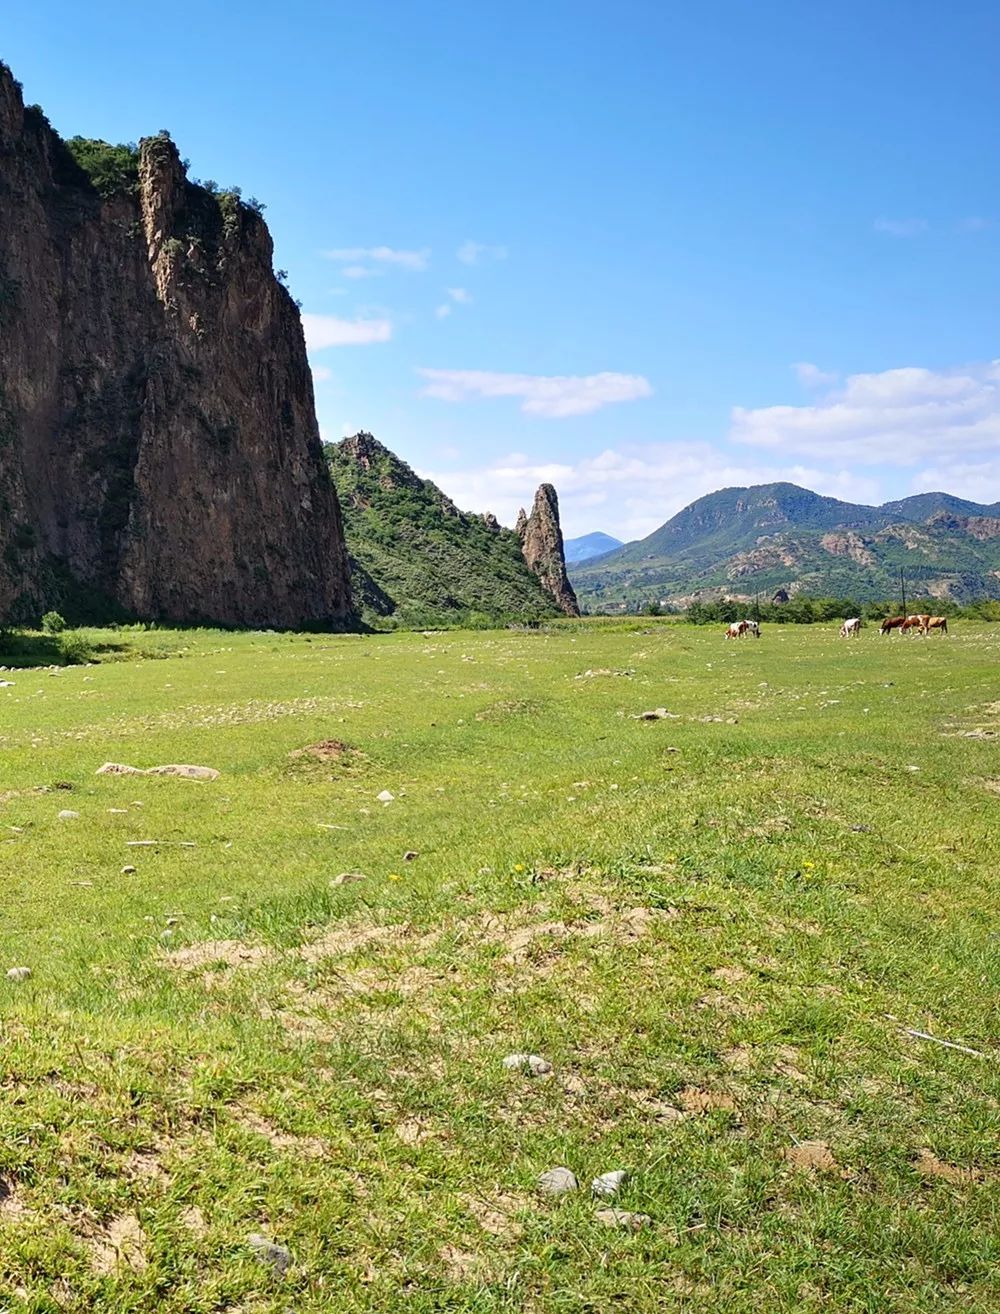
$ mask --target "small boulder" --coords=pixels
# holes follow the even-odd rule
[[[533,1077],[546,1075],[552,1072],[552,1064],[538,1055],[523,1053],[515,1053],[503,1058],[503,1067],[512,1071],[522,1071]]]
[[[15,982],[19,982],[30,978],[32,974],[32,968],[25,966],[15,966],[7,970],[6,975],[7,979]]]
[[[543,1194],[557,1196],[575,1191],[578,1187],[578,1182],[575,1176],[569,1169],[559,1166],[543,1172],[538,1179],[538,1188]]]
[[[592,1194],[604,1198],[610,1198],[617,1194],[628,1178],[628,1173],[624,1170],[612,1170],[602,1174],[594,1179],[591,1184]]]
[[[80,815],[79,811],[65,809],[58,812],[58,820],[71,820],[78,819]]]
[[[343,872],[331,879],[329,883],[331,887],[337,887],[352,883],[360,882],[367,878],[364,874],[357,872]]]
[[[596,1220],[606,1227],[613,1228],[621,1228],[634,1231],[640,1230],[652,1224],[652,1218],[647,1214],[610,1208],[596,1210],[595,1215]]]
[[[271,1268],[278,1277],[283,1276],[292,1265],[293,1259],[290,1251],[285,1247],[275,1243],[258,1233],[252,1233],[247,1238],[247,1244],[261,1263]]]
[[[388,790],[382,790],[376,797],[378,801],[386,805],[394,801],[395,795]]]

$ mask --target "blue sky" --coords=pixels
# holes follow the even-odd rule
[[[0,53],[61,132],[125,141],[168,127],[196,176],[236,185],[266,201],[276,259],[305,308],[321,427],[329,439],[366,427],[471,510],[493,510],[509,523],[543,477],[559,488],[566,531],[644,535],[694,497],[723,485],[785,477],[852,500],[879,500],[937,486],[988,502],[1000,498],[1000,173],[997,169],[999,7],[992,3],[735,3],[369,0],[357,3],[205,3],[172,16],[124,3],[49,2],[5,14]]]

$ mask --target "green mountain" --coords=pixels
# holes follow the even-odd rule
[[[519,536],[490,517],[462,513],[432,481],[425,480],[370,434],[361,433],[325,447],[328,464],[341,503],[356,606],[367,620],[390,616],[406,625],[434,625],[482,616],[492,621],[533,621],[560,614],[525,561]]]
[[[770,596],[778,590],[869,599],[894,596],[902,567],[910,593],[964,600],[1000,597],[1000,504],[983,506],[943,493],[922,494],[877,507],[841,502],[787,483],[724,489],[697,500],[644,539],[572,567],[572,581],[582,604],[587,610],[605,610],[652,600],[683,604],[695,598]]]

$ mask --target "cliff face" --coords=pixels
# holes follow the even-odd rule
[[[577,599],[567,577],[556,490],[551,484],[542,484],[537,491],[531,514],[526,516],[522,508],[517,521],[517,531],[521,539],[523,555],[528,566],[538,577],[543,588],[566,615],[576,616],[580,615]]]
[[[462,513],[440,488],[416,474],[408,465],[367,432],[327,445],[327,456],[343,509],[351,558],[355,600],[362,613],[372,618],[391,615],[404,623],[424,625],[450,622],[470,615],[487,616],[495,622],[540,620],[556,615],[556,609],[539,578],[526,565],[518,536],[498,524],[495,517]]]
[[[259,215],[232,195],[216,196],[189,182],[172,141],[163,135],[144,140],[125,185],[98,188],[36,108],[25,111],[18,86],[0,65],[0,619],[25,619],[74,597],[148,618],[294,627],[344,623],[351,615],[350,583],[339,506],[323,460],[300,319],[293,300],[272,274],[272,239]]]

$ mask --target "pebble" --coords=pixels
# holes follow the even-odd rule
[[[137,873],[137,869],[134,865],[128,864],[122,867],[121,872],[122,875],[129,875]]]
[[[594,1179],[591,1184],[592,1194],[605,1198],[609,1198],[617,1194],[628,1178],[627,1170],[613,1170],[604,1173]]]
[[[411,862],[419,857],[419,852],[410,850],[412,851],[406,851],[403,855],[403,861],[407,862]]]
[[[247,1244],[255,1253],[260,1262],[270,1267],[279,1276],[283,1276],[293,1262],[291,1253],[288,1249],[269,1240],[259,1233],[252,1233],[247,1238]]]
[[[652,1218],[647,1214],[610,1208],[596,1210],[595,1218],[606,1227],[617,1227],[637,1231],[652,1224]]]
[[[544,1194],[556,1196],[574,1191],[578,1188],[578,1181],[574,1174],[568,1169],[564,1167],[556,1167],[542,1173],[538,1180],[538,1187]]]
[[[366,879],[365,875],[358,872],[344,872],[331,879],[330,884],[331,887],[336,887],[351,883],[359,882]]]
[[[515,1053],[503,1058],[503,1067],[509,1070],[525,1071],[531,1076],[541,1076],[552,1072],[552,1063],[537,1055],[522,1053]]]
[[[32,969],[26,966],[16,966],[7,970],[6,975],[8,980],[19,982],[28,979],[32,974]]]
[[[58,820],[69,820],[78,819],[80,815],[77,811],[65,809],[58,812]]]
[[[395,797],[389,790],[382,790],[376,797],[378,801],[384,804],[388,804],[394,801]]]

